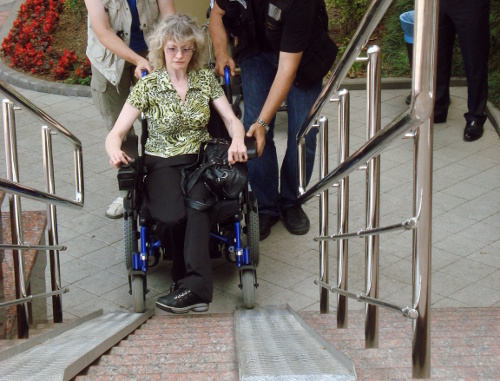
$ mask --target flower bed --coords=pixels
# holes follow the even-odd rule
[[[59,22],[60,15],[64,10],[65,0],[28,0],[20,6],[20,10],[11,30],[2,43],[2,53],[12,68],[22,69],[35,75],[49,75],[58,80],[67,80],[73,83],[90,84],[90,64],[86,58],[79,60],[74,51],[66,49],[61,53],[54,50],[52,45],[54,41],[53,35]]]

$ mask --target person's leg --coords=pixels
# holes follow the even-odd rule
[[[107,130],[110,131],[113,127],[121,111],[129,93],[132,82],[133,75],[130,70],[132,65],[126,63],[124,71],[119,84],[118,89],[114,86],[97,70],[92,66],[91,92],[94,105],[97,108],[105,122]],[[115,199],[108,207],[105,213],[106,217],[113,219],[121,218],[123,215],[123,198],[127,192],[120,192],[120,196]],[[129,132],[127,136],[135,134],[133,127]]]
[[[455,27],[453,22],[448,15],[449,9],[454,7],[454,0],[442,0],[439,4],[439,17],[438,40],[436,84],[436,92],[434,110],[434,123],[442,123],[446,122],[450,100],[449,86],[450,82],[452,61],[453,49],[455,38]]]
[[[173,260],[171,272],[173,281],[178,282],[185,277],[184,248],[184,243],[187,216],[180,184],[180,169],[177,167],[163,167],[156,170],[149,160],[153,160],[156,164],[162,161],[161,157],[150,159],[148,156],[148,175],[145,180],[145,185],[143,203],[150,217],[157,225],[155,232],[161,240],[165,248],[171,255]],[[166,193],[165,189],[170,189]]]
[[[260,239],[262,240],[269,236],[272,226],[279,221],[279,171],[277,155],[274,139],[274,127],[275,117],[272,121],[267,121],[270,127],[266,137],[266,143],[261,156],[248,162],[250,183],[257,199],[259,210],[259,219]],[[242,89],[244,96],[244,124],[247,131],[259,115],[266,100],[275,77],[277,66],[277,55],[270,53],[262,53],[244,60],[241,64]]]
[[[297,150],[296,137],[319,94],[322,88],[322,82],[321,81],[306,89],[299,89],[293,85],[287,98],[288,124],[287,148],[281,168],[281,182],[280,205],[282,220],[286,228],[293,234],[304,234],[308,232],[310,223],[308,218],[298,202],[297,156]],[[317,129],[313,129],[306,135],[306,184],[310,181],[314,164],[316,145]]]
[[[322,89],[322,83],[321,81],[307,89],[300,89],[293,85],[287,97],[288,125],[287,147],[281,168],[281,179],[280,208],[284,209],[297,204],[298,194],[297,171],[297,149],[296,138],[299,131]],[[312,175],[316,148],[316,138],[318,130],[315,128],[310,131],[306,137],[306,182],[308,183]]]
[[[489,16],[490,0],[478,0],[474,1],[460,0],[456,5],[453,15],[465,68],[468,86],[468,112],[464,115],[467,122],[477,122],[482,126],[486,120],[486,116],[484,112],[486,106],[488,93],[488,68],[489,46],[490,39],[489,30]]]
[[[212,271],[212,266],[209,251],[210,230],[213,220],[211,211],[207,210],[203,211],[187,208],[187,223],[185,244],[184,251],[184,258],[186,269],[186,273],[185,277],[180,283],[180,287],[189,289],[199,297],[204,302],[211,303],[213,294]],[[203,183],[198,184],[204,188]]]
[[[125,70],[118,86],[118,89],[109,82],[98,70],[91,66],[92,73],[91,86],[91,92],[94,105],[100,113],[109,132],[113,127],[129,94],[132,81],[129,70]]]
[[[259,212],[277,216],[279,212],[278,204],[279,200],[278,185],[278,163],[276,149],[274,141],[274,126],[275,118],[271,121],[267,121],[270,127],[269,131],[266,136],[266,143],[263,152],[261,156],[248,162],[250,183],[256,195],[259,207]],[[242,85],[244,96],[244,126],[247,131],[259,116],[268,95],[276,74],[276,68],[268,59],[263,52],[257,55],[244,60],[241,64],[241,69]]]
[[[210,229],[215,220],[218,211],[216,206],[203,211],[196,210],[186,207],[187,223],[184,242],[185,244],[184,249],[185,277],[178,284],[178,289],[167,295],[158,299],[156,305],[160,308],[166,311],[176,313],[184,313],[192,310],[198,312],[202,312],[208,310],[208,305],[212,300],[213,295],[212,266],[209,251]],[[190,196],[199,200],[198,194],[202,198],[206,195],[207,189],[204,183],[198,182],[190,192]]]

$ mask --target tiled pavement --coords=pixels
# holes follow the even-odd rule
[[[485,133],[482,139],[468,144],[462,140],[463,116],[466,106],[466,87],[454,87],[452,91],[452,103],[447,123],[434,125],[433,227],[432,232],[432,307],[479,307],[500,306],[500,232],[500,156],[499,137],[489,121],[485,124]],[[77,317],[97,308],[108,310],[130,308],[131,304],[123,261],[122,221],[104,218],[104,210],[117,194],[116,170],[109,166],[104,149],[106,130],[89,97],[57,95],[16,88],[26,97],[67,128],[82,141],[85,177],[85,206],[83,211],[58,208],[59,241],[69,248],[60,255],[63,284],[72,289],[62,300],[66,317]],[[318,244],[312,240],[318,233],[318,203],[313,199],[304,206],[311,220],[311,231],[305,236],[291,236],[281,223],[273,227],[272,235],[261,243],[261,261],[258,272],[257,302],[262,305],[288,302],[298,311],[318,309],[318,289],[313,283],[318,271]],[[393,224],[411,216],[413,142],[401,138],[381,154],[381,226]],[[390,233],[380,238],[380,295],[399,304],[411,304],[411,233]],[[42,172],[40,122],[21,110],[16,115],[21,182],[44,189],[45,181]],[[221,261],[214,261],[215,293],[210,312],[229,312],[242,301],[234,265]],[[54,160],[56,168],[56,192],[73,198],[72,149],[60,137],[54,136]],[[350,176],[350,230],[360,230],[364,225],[365,174],[359,170]],[[351,91],[351,119],[350,152],[354,152],[365,140],[365,91]],[[362,291],[364,282],[364,245],[362,240],[352,239],[349,243],[349,288]],[[382,90],[382,127],[407,107],[404,102],[408,89]],[[156,297],[167,290],[170,284],[168,263],[161,263],[148,278],[149,286],[148,306],[153,306]],[[330,104],[322,112],[330,119],[330,169],[338,162],[336,105]],[[286,142],[286,113],[278,113],[276,140],[278,153],[282,156]],[[330,199],[330,226],[336,227],[336,191],[332,189]],[[330,280],[334,282],[336,271],[336,245],[330,244]],[[43,210],[45,206],[25,199],[22,204],[24,210]],[[0,11],[5,12],[13,2],[0,1]],[[4,153],[0,158],[0,174],[5,174]],[[364,305],[351,300],[348,308],[359,309]],[[54,92],[62,92],[61,85],[52,84]],[[335,308],[335,297],[331,297],[331,308]],[[2,73],[10,73],[9,68],[2,67]],[[313,181],[318,177],[317,164]]]
[[[500,172],[499,137],[488,121],[483,139],[472,143],[463,142],[462,135],[465,88],[454,88],[449,122],[435,126],[434,147],[432,266],[432,307],[498,307],[500,294],[500,262],[498,258],[500,247],[500,204],[499,200]],[[117,194],[116,171],[108,165],[103,145],[106,131],[89,98],[53,95],[20,89],[22,93],[82,140],[85,177],[85,208],[81,211],[58,207],[59,241],[69,248],[60,254],[63,284],[72,290],[62,298],[65,317],[77,317],[99,308],[107,311],[132,307],[123,260],[122,221],[104,218],[105,208]],[[261,242],[261,260],[258,271],[257,303],[263,305],[290,303],[295,310],[318,310],[318,289],[313,283],[318,271],[318,244],[312,240],[318,233],[318,202],[314,200],[304,205],[313,225],[306,236],[291,236],[281,223],[272,228],[272,236]],[[381,226],[397,223],[411,216],[412,178],[412,141],[400,139],[381,154]],[[383,235],[380,239],[380,295],[398,304],[411,304],[411,233],[400,232]],[[23,110],[16,112],[21,182],[44,189],[41,154],[40,122],[27,118]],[[242,302],[235,267],[223,260],[215,260],[213,264],[215,276],[215,294],[209,312],[229,312]],[[73,198],[72,152],[62,139],[54,136],[54,159],[56,167],[56,192]],[[350,176],[351,195],[349,214],[351,231],[363,229],[365,184],[364,172],[359,171]],[[353,238],[349,244],[349,288],[354,291],[362,291],[364,283],[364,242]],[[354,90],[351,94],[351,153],[364,141],[365,94]],[[156,297],[166,291],[170,284],[169,263],[163,261],[148,277],[149,289],[148,306],[153,306]],[[404,99],[408,90],[383,90],[382,121],[387,122],[405,108]],[[331,169],[336,162],[335,106],[324,110],[329,114]],[[279,114],[276,138],[279,153],[283,153],[285,114]],[[330,280],[334,282],[336,271],[336,245],[330,244]],[[334,229],[336,218],[336,194],[332,189],[330,225]],[[43,210],[44,205],[23,199],[23,210]],[[351,300],[349,309],[363,309],[363,304]],[[2,154],[1,172],[6,173]],[[335,310],[335,297],[330,303]]]
[[[466,144],[462,139],[466,101],[466,87],[452,88],[452,103],[447,123],[434,125],[433,225],[432,230],[432,308],[459,307],[495,307],[497,319],[500,305],[500,154],[499,137],[489,121],[485,124],[485,135],[478,141]],[[81,317],[101,307],[106,311],[132,308],[123,260],[122,225],[120,220],[110,220],[104,217],[106,206],[117,196],[116,171],[108,165],[104,149],[105,127],[90,98],[51,94],[16,88],[26,97],[66,127],[82,141],[85,173],[85,208],[81,211],[58,207],[59,241],[69,249],[60,255],[63,284],[71,289],[63,298],[64,318]],[[305,236],[291,236],[280,222],[273,228],[271,236],[261,243],[261,259],[258,271],[257,303],[262,306],[288,303],[296,310],[304,313],[319,310],[318,287],[313,284],[318,272],[318,244],[312,240],[318,233],[318,203],[314,200],[304,206],[311,220],[311,231]],[[395,224],[411,216],[413,142],[399,139],[381,154],[381,225]],[[380,239],[380,296],[398,304],[407,305],[411,303],[411,233],[400,232],[383,235]],[[45,183],[42,171],[42,150],[39,121],[20,110],[16,114],[21,183],[44,189]],[[242,302],[235,266],[218,259],[214,263],[215,293],[209,313],[229,313]],[[60,137],[54,136],[54,159],[56,167],[56,192],[73,198],[72,151]],[[364,225],[365,173],[359,170],[350,176],[350,230],[360,230]],[[364,127],[366,100],[364,91],[351,91],[351,119],[350,152],[354,152],[364,141],[366,133]],[[363,290],[365,262],[363,240],[354,239],[349,242],[349,288],[354,291]],[[409,90],[396,89],[382,91],[382,127],[407,107],[403,102]],[[166,291],[170,284],[169,263],[163,262],[148,276],[148,306],[152,307],[157,296]],[[330,120],[330,167],[334,168],[337,161],[336,105],[329,105],[323,110]],[[278,114],[276,140],[278,152],[282,156],[286,139],[286,114]],[[336,245],[330,244],[330,280],[335,283],[336,265]],[[330,199],[330,227],[336,227],[336,191],[332,189]],[[22,210],[45,210],[45,205],[23,199]],[[0,153],[0,175],[5,178],[5,154]],[[364,305],[355,301],[349,301],[349,310],[362,309]],[[335,313],[335,297],[332,293],[330,300],[331,312]],[[50,319],[51,305],[47,308]]]

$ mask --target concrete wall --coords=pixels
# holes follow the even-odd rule
[[[200,25],[203,25],[207,21],[206,16],[206,12],[210,4],[210,0],[175,0],[175,5],[177,13],[178,12],[186,13],[196,17]]]

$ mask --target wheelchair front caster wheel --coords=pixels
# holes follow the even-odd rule
[[[254,308],[255,304],[255,274],[253,270],[243,270],[241,274],[241,281],[242,285],[243,297],[244,304],[246,308],[250,309]]]
[[[144,280],[144,276],[138,275],[134,275],[132,279],[132,293],[134,305],[134,311],[137,313],[143,313],[145,310],[145,297]]]

